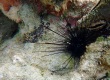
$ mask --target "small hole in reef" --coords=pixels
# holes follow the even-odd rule
[[[4,42],[6,40],[14,37],[15,34],[16,36],[16,34],[19,30],[18,24],[15,22],[11,20],[7,17],[1,12],[0,13],[0,18],[1,16],[0,21],[0,34],[2,35],[1,40]]]

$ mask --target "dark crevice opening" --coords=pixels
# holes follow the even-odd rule
[[[11,25],[12,31],[10,38],[13,38],[19,31],[19,27],[17,23],[14,23],[12,27]]]
[[[0,43],[2,43],[6,40],[13,38],[19,31],[19,28],[17,23],[11,20],[7,17],[0,11],[0,18],[1,16],[0,21],[0,35],[1,35],[0,39]]]

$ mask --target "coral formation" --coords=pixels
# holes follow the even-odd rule
[[[21,4],[20,0],[0,0],[0,9],[4,14],[5,15],[10,19],[13,20],[18,23],[19,21],[20,23],[21,19],[19,15],[18,16],[18,12],[20,9]]]
[[[10,7],[15,6],[19,6],[20,2],[20,0],[0,0],[0,4],[4,5],[3,6],[3,8],[5,11],[9,11]]]
[[[66,12],[71,6],[74,2],[75,1],[70,0],[66,0],[62,1],[60,5],[58,5],[54,2],[56,1],[48,0],[29,0],[36,5],[37,3],[37,7],[36,7],[38,12],[42,12],[42,10],[43,10],[46,9],[47,13],[52,14],[56,16],[60,16],[64,14],[64,12]],[[59,2],[59,1],[58,0],[58,2]],[[44,8],[44,9],[43,9],[43,8]]]

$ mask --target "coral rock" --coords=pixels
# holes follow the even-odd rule
[[[13,6],[17,6],[21,3],[20,2],[19,0],[0,0],[0,2],[3,6],[3,8],[5,11],[9,11],[10,7]]]

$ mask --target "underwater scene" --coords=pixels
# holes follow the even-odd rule
[[[110,80],[110,0],[0,0],[0,80]]]

